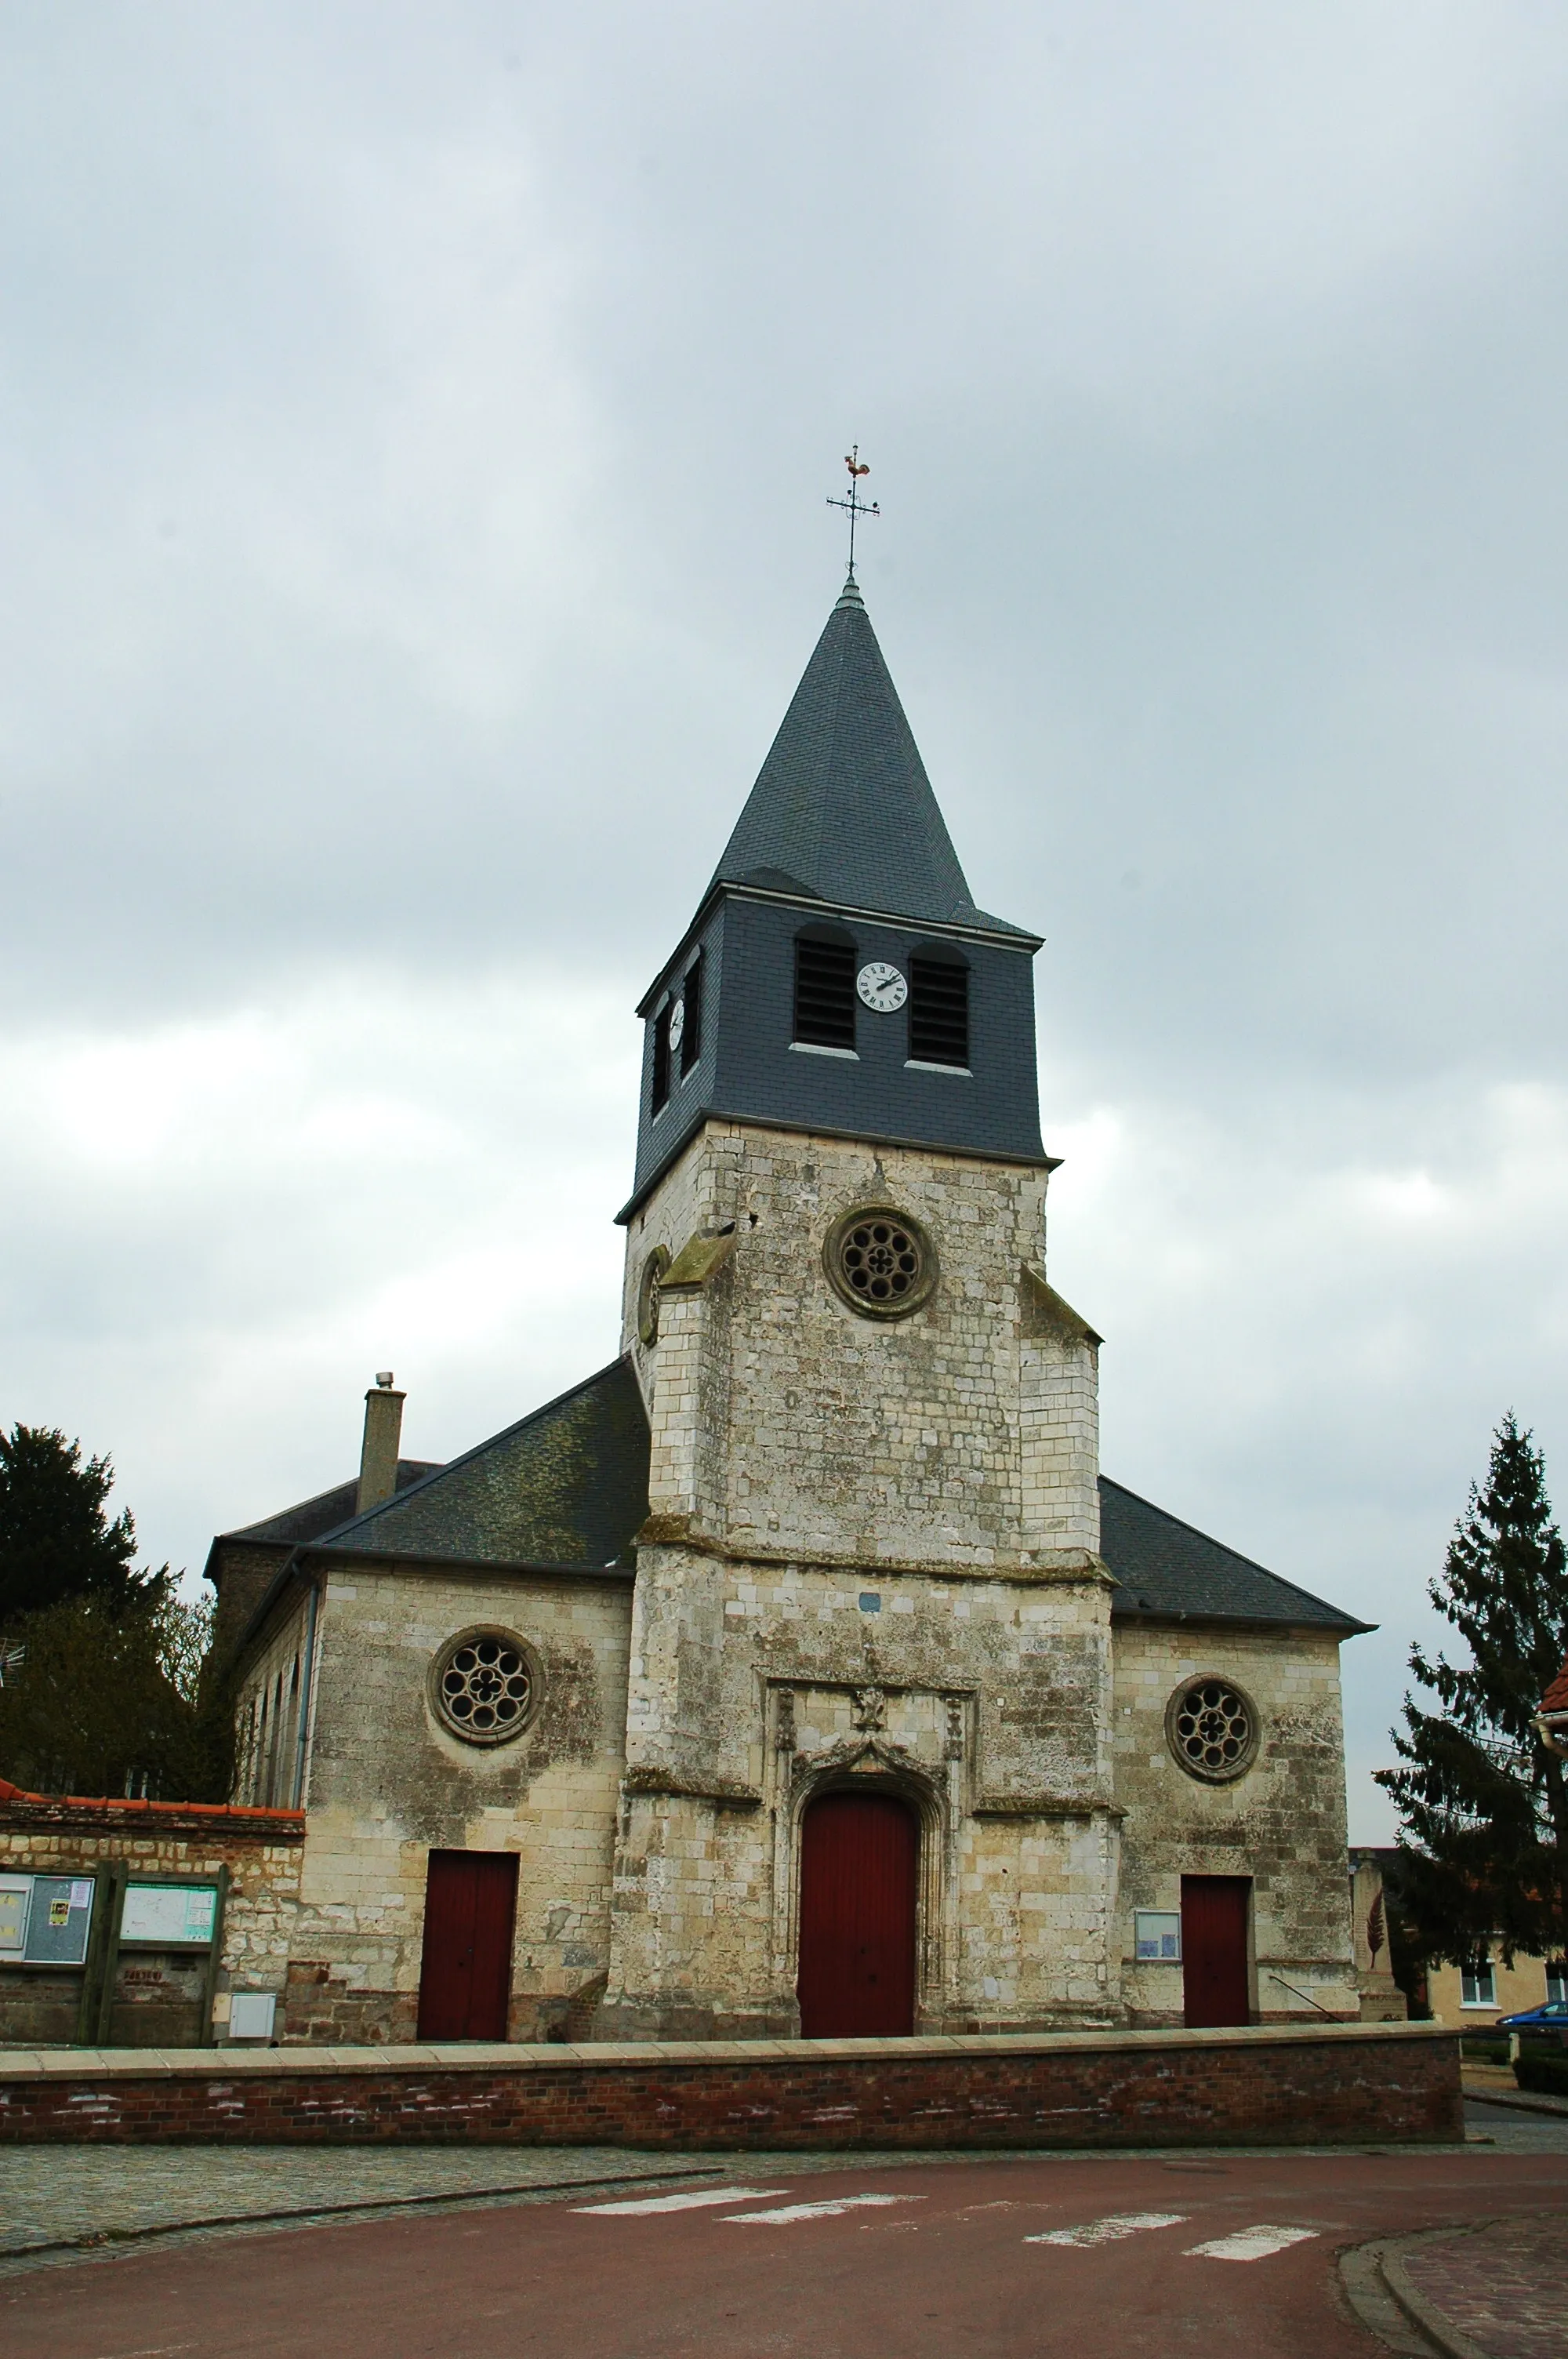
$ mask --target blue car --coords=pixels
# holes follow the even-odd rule
[[[1521,2037],[1554,2038],[1562,2044],[1568,2045],[1568,2000],[1552,2000],[1539,2007],[1502,2018],[1497,2027],[1501,2030],[1519,2033]]]

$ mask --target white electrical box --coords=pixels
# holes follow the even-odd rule
[[[1181,1915],[1176,1911],[1139,1910],[1135,1912],[1135,1952],[1138,1962],[1181,1962]]]
[[[275,1993],[236,1992],[230,1995],[229,2028],[231,2040],[270,2039],[273,2035],[276,2005]]]

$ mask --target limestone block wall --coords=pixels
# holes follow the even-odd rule
[[[1117,1845],[1109,1744],[1108,1584],[1101,1575],[1003,1580],[728,1560],[685,1549],[643,1549],[633,1616],[625,1799],[617,1851],[610,1984],[597,2027],[602,2037],[730,2036],[795,2031],[800,1829],[813,1798],[833,1786],[871,1776],[903,1795],[922,1829],[919,2018],[925,2028],[1111,2020],[1119,2003],[1112,1930]]]
[[[1025,1267],[1021,1299],[1019,1425],[1023,1477],[1024,1526],[1041,1547],[1095,1554],[1099,1549],[1098,1337],[1045,1282],[1043,1270]]]
[[[252,1807],[294,1807],[302,1756],[303,1711],[308,1704],[306,1654],[309,1593],[300,1585],[291,1590],[276,1610],[262,1642],[251,1654],[237,1700],[235,1799]]]
[[[509,2036],[525,2039],[564,2026],[571,1999],[607,1971],[611,1873],[624,1732],[630,1605],[626,1578],[437,1572],[420,1566],[341,1562],[329,1570],[319,1620],[319,1654],[306,1794],[308,1837],[289,1963],[287,2037],[319,2039],[412,2038],[416,2017],[428,1853],[436,1848],[516,1852],[520,1869]],[[512,1743],[480,1748],[451,1735],[436,1717],[427,1689],[433,1660],[447,1640],[477,1625],[507,1630],[529,1642],[543,1669],[543,1701],[525,1732]]]
[[[1047,1332],[1038,1318],[1034,1280],[1044,1245],[1044,1169],[711,1123],[692,1144],[629,1228],[624,1323],[653,1422],[652,1516],[665,1538],[697,1536],[733,1552],[789,1560],[1012,1570],[1082,1558],[1098,1541],[1092,1339]],[[823,1269],[823,1244],[838,1215],[868,1202],[904,1210],[928,1230],[942,1272],[933,1297],[910,1318],[886,1322],[860,1316],[837,1296]],[[705,1285],[662,1303],[658,1343],[650,1349],[637,1335],[637,1295],[647,1256],[659,1247],[676,1257],[692,1235],[733,1232],[734,1247]]]
[[[1173,1964],[1139,1964],[1134,1952],[1134,1911],[1180,1909],[1182,1875],[1247,1875],[1253,1879],[1254,2007],[1256,2020],[1355,2018],[1358,2013],[1346,1862],[1344,1756],[1337,1646],[1323,1632],[1181,1628],[1118,1623],[1113,1631],[1115,1791],[1124,1811],[1119,1909],[1123,1989],[1131,2023],[1155,2027],[1182,2021],[1181,1968]],[[1235,1680],[1258,1709],[1261,1738],[1252,1766],[1232,1784],[1206,1785],[1179,1767],[1166,1736],[1167,1705],[1177,1688],[1211,1670]]]

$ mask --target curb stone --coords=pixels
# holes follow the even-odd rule
[[[1568,2100],[1540,2093],[1495,2091],[1477,2092],[1465,2089],[1463,2093],[1465,2102],[1557,2118],[1568,2118]]]
[[[316,2222],[369,2212],[389,2212],[416,2208],[448,2208],[502,2200],[622,2187],[669,2184],[726,2176],[725,2168],[719,2165],[662,2171],[636,2171],[600,2177],[448,2190],[415,2194],[385,2194],[341,2202],[319,2201],[264,2211],[229,2212],[128,2227],[88,2231],[81,2235],[46,2240],[0,2250],[0,2266],[71,2253],[100,2254],[167,2236],[298,2222]]]
[[[1454,2225],[1451,2224],[1375,2241],[1343,2252],[1339,2261],[1340,2280],[1349,2305],[1361,2322],[1403,2359],[1429,2359],[1433,2351],[1445,2359],[1489,2359],[1487,2354],[1421,2294],[1402,2265],[1402,2255],[1433,2243],[1452,2243],[1509,2223],[1508,2214]]]

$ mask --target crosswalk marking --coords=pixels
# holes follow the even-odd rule
[[[1098,2245],[1147,2231],[1182,2223],[1188,2215],[1145,2212],[1121,2215],[1110,2215],[1088,2223],[1024,2237],[1024,2243],[1078,2247]]]
[[[571,2207],[581,2213],[602,2216],[629,2216],[675,2212],[686,2210],[774,2197],[787,2190],[729,2186],[720,2189],[681,2192],[655,2198],[619,2200],[589,2206]]]
[[[1187,2249],[1187,2256],[1204,2256],[1233,2261],[1254,2261],[1315,2236],[1318,2232],[1306,2229],[1261,2223]]]
[[[814,2203],[798,2203],[763,2212],[735,2214],[727,2224],[784,2224],[810,2219],[834,2216],[859,2208],[888,2205],[926,2199],[921,2196],[904,2196],[878,2193],[863,2193]]]

